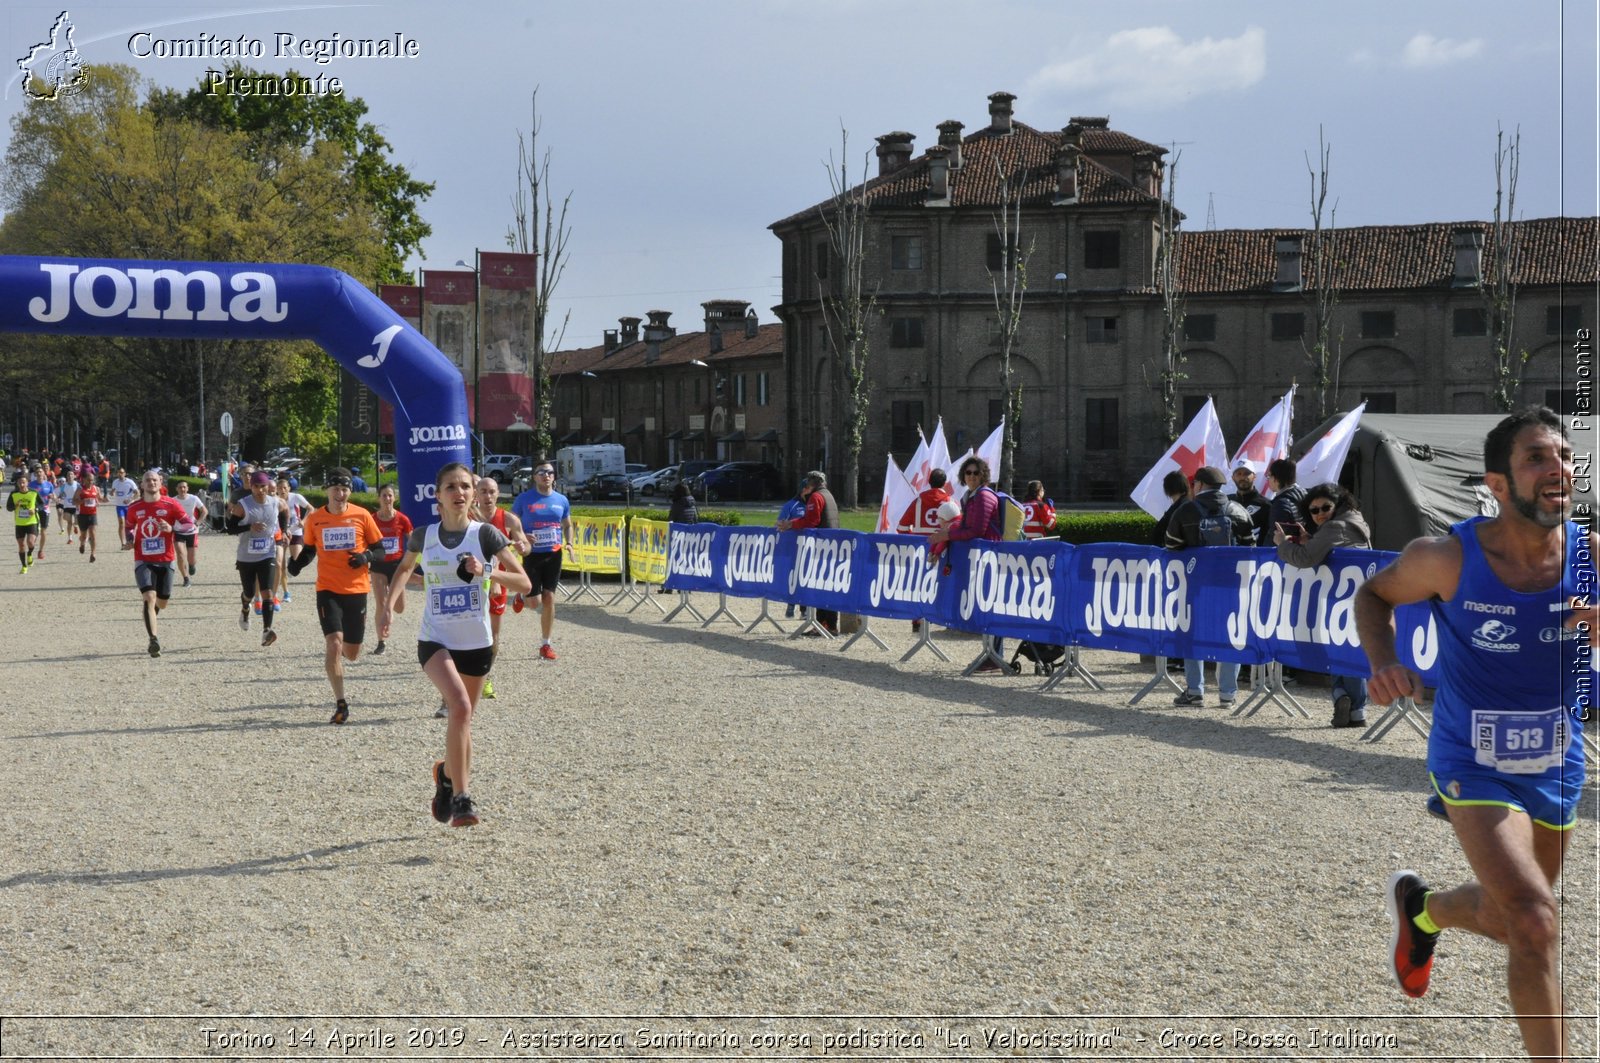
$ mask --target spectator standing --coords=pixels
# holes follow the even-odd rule
[[[674,486],[669,512],[669,521],[673,523],[694,524],[699,522],[697,504],[687,484],[681,481]]]
[[[1232,480],[1235,488],[1233,497],[1249,514],[1256,533],[1256,543],[1263,546],[1272,543],[1270,519],[1270,501],[1257,489],[1255,471],[1242,462],[1232,470]]]
[[[1021,504],[1024,511],[1023,531],[1025,539],[1032,540],[1055,535],[1056,511],[1053,500],[1047,497],[1042,481],[1032,480],[1026,486],[1023,500]]]
[[[1165,475],[1162,483],[1163,491],[1169,500],[1169,507],[1156,524],[1152,540],[1153,545],[1165,547],[1167,534],[1173,515],[1181,505],[1189,499],[1191,491],[1191,484],[1181,471],[1173,470]]]
[[[1332,549],[1340,547],[1371,548],[1370,531],[1351,494],[1335,482],[1313,486],[1304,496],[1306,510],[1315,528],[1303,542],[1290,539],[1280,527],[1274,526],[1272,533],[1279,559],[1295,567],[1308,568],[1321,564]],[[1336,728],[1365,726],[1366,678],[1358,676],[1332,676],[1333,715],[1331,725]]]
[[[929,474],[928,485],[908,507],[901,516],[896,529],[899,533],[931,536],[940,526],[939,510],[941,506],[950,501],[950,492],[947,486],[947,477],[943,470],[935,468]],[[920,631],[923,622],[920,618],[912,621],[912,632]]]
[[[1279,458],[1270,463],[1267,469],[1267,486],[1273,493],[1269,509],[1269,528],[1281,524],[1299,524],[1305,527],[1309,523],[1304,508],[1305,490],[1296,483],[1297,465],[1291,458]],[[1258,540],[1262,546],[1271,542],[1270,537]]]
[[[990,487],[991,471],[986,461],[977,457],[969,457],[960,465],[959,476],[966,489],[959,502],[962,510],[960,518],[948,527],[942,527],[929,538],[931,544],[953,541],[1000,540],[1002,536],[1002,520],[999,495]],[[984,639],[987,655],[976,671],[982,673],[1002,671],[997,661],[1003,657],[1003,638],[985,635]]]
[[[1166,533],[1165,545],[1168,549],[1181,550],[1230,545],[1255,546],[1254,528],[1249,515],[1239,504],[1223,494],[1221,489],[1226,481],[1221,469],[1204,465],[1195,474],[1195,495],[1173,511]],[[1196,706],[1204,703],[1204,659],[1185,658],[1185,690],[1174,698],[1174,706]],[[1219,699],[1224,706],[1230,705],[1236,697],[1241,664],[1237,662],[1217,661],[1216,665]]]
[[[806,508],[797,518],[778,521],[779,530],[798,530],[808,528],[839,528],[839,523],[837,503],[826,485],[825,475],[820,471],[807,472],[800,494]],[[831,635],[838,635],[838,614],[835,610],[816,609],[817,623]],[[808,628],[805,634],[820,637],[820,632]]]

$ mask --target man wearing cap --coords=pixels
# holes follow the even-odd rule
[[[1269,523],[1270,501],[1256,488],[1256,472],[1242,458],[1230,473],[1234,486],[1233,497],[1249,514],[1256,531],[1256,544],[1261,545],[1274,545]]]
[[[325,637],[325,668],[336,702],[330,723],[345,724],[350,713],[344,690],[344,661],[357,659],[364,638],[367,607],[371,586],[367,565],[385,556],[382,532],[370,512],[349,502],[354,477],[348,468],[333,468],[325,478],[327,504],[304,517],[303,525],[304,546],[299,556],[287,562],[290,575],[296,575],[314,559],[317,564],[316,596],[318,617]]]
[[[1183,550],[1216,546],[1255,546],[1255,527],[1245,509],[1220,491],[1226,480],[1220,468],[1204,465],[1195,472],[1192,497],[1178,506],[1168,524],[1165,545],[1168,549]],[[1174,698],[1174,705],[1193,706],[1203,704],[1204,660],[1185,658],[1186,689]],[[1221,703],[1226,706],[1232,703],[1237,693],[1240,662],[1218,661],[1216,665],[1218,688]]]

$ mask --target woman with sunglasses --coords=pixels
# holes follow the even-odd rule
[[[1319,566],[1333,549],[1343,547],[1367,549],[1371,544],[1370,530],[1358,508],[1354,496],[1337,483],[1324,483],[1312,487],[1305,494],[1302,503],[1315,529],[1302,536],[1292,527],[1282,524],[1273,526],[1273,538],[1280,560],[1295,567],[1307,568]],[[1363,676],[1333,676],[1332,681],[1333,715],[1331,727],[1365,727],[1366,681]]]
[[[990,487],[991,469],[984,459],[972,455],[961,463],[958,477],[964,492],[960,497],[961,515],[952,525],[940,528],[929,537],[930,546],[949,541],[1001,540],[1003,530],[999,495]],[[979,674],[1002,671],[997,661],[1003,657],[1003,639],[996,636],[983,636],[989,654],[976,670]]]

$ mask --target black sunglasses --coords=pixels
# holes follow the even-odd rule
[[[1313,515],[1328,513],[1333,512],[1335,506],[1329,505],[1312,506],[1308,507],[1308,512]]]
[[[534,475],[554,475],[555,470],[550,468],[541,468],[534,470]]]

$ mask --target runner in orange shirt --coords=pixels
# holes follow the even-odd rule
[[[315,558],[317,565],[316,593],[318,617],[325,636],[325,669],[337,704],[330,723],[344,724],[350,711],[344,692],[344,661],[358,659],[365,632],[368,597],[371,586],[367,565],[384,557],[383,535],[370,512],[349,502],[352,479],[350,469],[332,468],[324,482],[328,503],[305,517],[303,525],[304,546],[299,556],[289,561],[289,574],[296,575]]]

